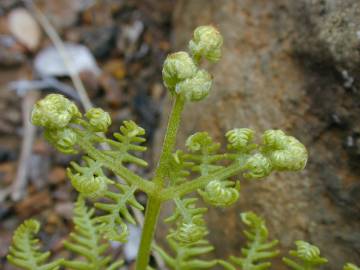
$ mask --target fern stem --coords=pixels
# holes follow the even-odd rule
[[[184,107],[185,100],[182,96],[178,95],[175,100],[169,119],[167,128],[164,140],[163,146],[158,165],[155,172],[154,183],[162,187],[164,183],[163,182],[168,170],[168,164],[176,142],[176,138],[181,118],[181,114]]]
[[[151,250],[152,242],[154,236],[158,218],[160,210],[161,205],[161,201],[153,197],[149,197],[148,204],[146,210],[144,223],[141,240],[136,263],[136,270],[146,270],[148,265]]]
[[[176,142],[176,138],[181,119],[181,115],[185,102],[184,98],[178,95],[175,100],[169,119],[163,146],[158,165],[155,171],[153,182],[158,189],[157,193],[153,194],[148,194],[149,198],[146,210],[142,235],[137,259],[136,270],[146,270],[149,260],[152,243],[161,206],[162,202],[159,198],[163,188],[165,179],[168,173],[170,157],[172,153]]]

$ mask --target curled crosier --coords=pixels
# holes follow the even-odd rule
[[[225,135],[228,141],[228,149],[233,150],[241,151],[245,151],[249,149],[250,144],[253,140],[255,132],[251,129],[247,128],[236,128],[229,131]]]
[[[239,191],[240,187],[238,182],[234,185],[234,181],[227,181],[213,180],[206,185],[205,190],[200,190],[198,191],[204,200],[206,202],[212,205],[220,207],[227,207],[233,204],[238,200],[239,196]]]
[[[74,162],[71,163],[73,169],[67,168],[67,174],[74,188],[85,197],[87,197],[91,199],[95,199],[103,196],[107,189],[107,184],[113,182],[107,178],[104,174],[102,170],[100,165],[95,161],[85,156],[84,159],[88,166],[81,166]]]
[[[63,96],[59,94],[49,94],[43,99],[42,99],[36,103],[32,111],[31,118],[32,123],[37,126],[41,126],[50,129],[60,129],[66,127],[70,122],[70,121],[76,117],[82,117],[76,105],[72,102]]]
[[[262,178],[267,176],[272,172],[273,168],[271,163],[269,159],[264,155],[260,153],[257,153],[248,158],[244,167],[244,169],[248,171],[247,172],[243,174],[245,178],[255,179]]]
[[[269,159],[274,169],[280,171],[286,170],[291,171],[298,171],[304,169],[307,162],[308,155],[305,146],[301,143],[295,138],[291,136],[286,135],[283,131],[279,130],[267,130],[263,135],[263,143],[264,145],[262,151]]]
[[[189,43],[189,49],[194,58],[198,61],[203,57],[212,62],[216,62],[220,59],[221,55],[221,50],[223,42],[223,38],[217,29],[212,26],[201,26],[194,29],[193,39]]]
[[[89,122],[91,129],[96,132],[106,132],[108,128],[111,124],[111,120],[110,116],[108,112],[106,112],[100,108],[93,108],[89,110],[88,110],[85,115]]]

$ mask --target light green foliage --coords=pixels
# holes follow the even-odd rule
[[[73,118],[79,116],[79,112],[75,104],[61,95],[55,94],[50,94],[45,98],[36,103],[32,112],[31,119],[33,124],[35,125],[44,127],[48,129],[60,129],[66,127],[70,122]]]
[[[320,256],[320,252],[319,248],[304,241],[296,241],[295,243],[298,250],[292,250],[288,253],[295,259],[283,258],[283,262],[292,269],[297,270],[314,270],[319,269],[319,265],[320,266],[327,263],[327,259]]]
[[[231,130],[226,133],[226,137],[228,141],[228,149],[231,150],[235,150],[241,152],[247,153],[253,149],[256,148],[256,144],[252,144],[254,137],[255,132],[251,129],[247,128],[236,128]]]
[[[107,184],[112,182],[105,176],[100,163],[96,161],[91,159],[90,157],[84,156],[83,158],[86,164],[85,166],[80,166],[75,162],[71,162],[72,169],[68,168],[67,171],[67,175],[71,181],[72,185],[78,192],[84,196],[89,198],[94,199],[102,197],[107,189]]]
[[[217,29],[212,26],[203,26],[197,27],[194,31],[193,39],[189,43],[189,49],[194,58],[197,62],[203,57],[212,62],[218,62],[221,57],[221,51],[223,42],[223,38]]]
[[[164,260],[169,267],[174,270],[189,270],[206,269],[210,269],[217,264],[216,260],[210,260],[195,259],[202,255],[206,254],[210,252],[214,249],[206,240],[202,240],[192,243],[185,245],[181,245],[177,243],[173,238],[167,238],[168,242],[175,255],[173,256],[170,255],[158,246],[154,246],[155,249]]]
[[[63,263],[64,266],[74,270],[117,270],[123,263],[123,261],[115,261],[109,256],[105,255],[107,250],[109,247],[109,243],[103,243],[100,231],[100,226],[98,225],[94,216],[94,209],[88,209],[83,198],[80,195],[75,205],[73,221],[75,225],[75,229],[70,235],[68,240],[64,241],[65,248],[84,258],[84,260],[65,260]]]
[[[56,261],[47,263],[47,261],[50,256],[50,252],[41,252],[39,242],[35,235],[39,232],[40,226],[39,222],[33,219],[29,219],[19,226],[14,233],[13,238],[12,244],[9,249],[9,253],[7,256],[7,260],[11,263],[23,269],[30,270],[58,270],[62,260],[56,260]]]
[[[360,270],[360,268],[355,265],[351,263],[347,263],[343,268],[343,270]]]
[[[165,222],[175,222],[177,226],[176,230],[171,232],[168,237],[173,238],[183,244],[188,244],[196,242],[202,239],[208,232],[206,228],[204,220],[202,215],[208,210],[205,208],[198,208],[196,205],[197,198],[187,198],[183,199],[178,198],[174,199],[176,207],[173,214],[166,219]]]
[[[172,95],[176,95],[176,88],[179,83],[187,79],[194,77],[197,72],[197,67],[192,59],[187,52],[178,52],[169,55],[166,59],[164,63],[162,72],[163,80],[165,85]]]
[[[139,203],[137,201],[133,193],[136,191],[136,186],[130,186],[117,183],[114,183],[113,188],[117,189],[118,192],[115,192],[108,190],[105,192],[104,196],[107,200],[104,202],[99,202],[95,203],[95,207],[103,211],[105,213],[100,215],[95,219],[101,224],[100,228],[105,238],[115,241],[123,242],[127,242],[128,230],[125,221],[135,224],[137,224],[128,209],[128,206],[132,206],[140,210],[143,210],[143,206]]]
[[[111,124],[111,119],[109,113],[108,113],[104,111],[100,108],[93,108],[88,111],[87,111],[85,115],[88,120],[91,127],[95,132],[106,132],[108,128]]]
[[[269,259],[276,257],[279,253],[279,251],[274,249],[278,242],[277,240],[269,241],[268,238],[268,231],[264,220],[252,212],[246,212],[241,214],[241,218],[244,224],[247,225],[248,229],[244,231],[247,241],[246,247],[242,248],[241,252],[243,256],[239,257],[232,256],[230,259],[233,263],[241,267],[242,270],[261,270],[268,269],[271,265]]]
[[[65,154],[75,154],[78,152],[77,151],[74,147],[76,143],[77,139],[77,137],[76,133],[72,130],[68,128],[64,128],[60,129],[46,129],[44,135],[47,140],[59,151]]]
[[[263,146],[262,151],[269,159],[272,165],[276,170],[281,171],[285,170],[292,171],[298,171],[304,169],[308,157],[306,148],[295,138],[291,136],[286,135],[283,131],[279,130],[269,130],[264,133],[263,138]]]
[[[124,121],[122,126],[120,128],[120,133],[114,133],[114,137],[120,142],[110,141],[106,141],[115,149],[111,151],[107,151],[107,154],[111,156],[118,162],[123,163],[123,162],[128,163],[133,163],[140,166],[145,167],[148,165],[147,162],[130,153],[133,152],[142,152],[146,151],[146,147],[139,145],[147,140],[143,137],[145,134],[145,130],[137,125],[134,121]]]
[[[226,151],[222,152],[223,147],[216,143],[207,132],[198,132],[190,136],[185,143],[186,151],[175,150],[175,145],[182,112],[187,102],[196,102],[202,100],[209,94],[212,84],[212,75],[201,67],[202,58],[214,63],[220,59],[223,40],[219,32],[213,26],[200,26],[194,32],[193,38],[189,43],[190,54],[186,52],[179,52],[169,55],[164,62],[162,73],[165,86],[174,100],[160,158],[150,180],[131,171],[128,165],[145,167],[149,164],[140,157],[147,148],[142,145],[145,141],[145,130],[132,121],[124,121],[119,132],[113,134],[113,139],[105,136],[111,123],[110,115],[98,107],[81,114],[75,104],[61,95],[52,94],[37,102],[32,113],[32,124],[45,128],[45,138],[56,148],[63,153],[70,154],[78,153],[82,155],[82,162],[72,162],[67,171],[71,183],[81,196],[75,207],[75,230],[64,245],[76,254],[82,256],[84,260],[65,261],[65,266],[74,269],[116,269],[122,262],[113,263],[109,257],[104,255],[107,245],[101,241],[113,240],[123,242],[127,241],[128,232],[127,223],[136,224],[130,208],[143,211],[143,207],[136,199],[135,192],[140,191],[146,193],[148,199],[142,236],[136,264],[136,270],[152,269],[148,264],[154,235],[161,207],[165,201],[173,201],[175,211],[165,220],[173,225],[167,237],[170,246],[173,250],[174,258],[158,246],[154,247],[172,269],[210,269],[218,263],[226,269],[234,270],[232,263],[239,265],[242,270],[260,270],[269,268],[268,259],[273,257],[278,253],[274,249],[276,241],[268,242],[268,233],[263,219],[250,212],[242,214],[242,220],[250,228],[245,232],[248,242],[240,258],[232,257],[231,262],[220,260],[204,260],[194,258],[211,251],[213,247],[204,239],[208,233],[204,217],[207,208],[197,206],[198,200],[193,193],[197,192],[203,198],[203,203],[218,207],[227,207],[237,203],[239,196],[241,178],[256,179],[263,178],[274,171],[297,171],[303,169],[307,160],[307,152],[304,146],[296,139],[279,130],[268,130],[263,134],[261,143],[257,145],[254,131],[247,128],[236,128],[229,131],[225,135],[228,142]],[[37,233],[39,225],[35,220],[24,224],[15,232],[13,245],[8,256],[10,262],[26,269],[56,269],[60,265],[56,262],[48,264],[51,268],[41,268],[30,264],[44,263],[49,254],[36,253],[37,247],[33,247],[33,234]],[[83,198],[87,198],[94,207],[87,209]],[[109,180],[110,175],[117,177]]]

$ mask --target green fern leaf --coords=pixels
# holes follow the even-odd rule
[[[73,221],[75,225],[75,230],[70,235],[69,240],[64,241],[65,248],[83,257],[86,260],[65,260],[63,264],[66,267],[76,270],[115,270],[123,264],[123,261],[117,261],[113,262],[111,257],[103,255],[108,250],[109,244],[102,243],[101,238],[100,230],[94,217],[94,209],[88,209],[82,196],[80,195],[75,204]]]
[[[149,166],[147,162],[130,153],[133,152],[144,152],[147,148],[144,146],[139,145],[147,140],[143,137],[145,134],[145,130],[132,121],[124,121],[122,126],[120,128],[120,133],[114,133],[114,137],[118,140],[116,141],[99,137],[100,141],[106,142],[110,145],[112,149],[103,151],[106,154],[112,157],[114,161],[120,164],[127,163],[133,163],[140,166],[144,167]]]
[[[95,203],[95,207],[105,212],[105,214],[99,216],[95,219],[100,225],[100,229],[105,238],[115,241],[122,242],[127,242],[128,230],[126,223],[125,224],[124,220],[135,225],[136,222],[128,210],[128,206],[132,206],[140,210],[144,209],[142,205],[136,200],[134,193],[137,188],[134,186],[130,186],[123,184],[115,183],[113,186],[119,191],[119,193],[108,190],[104,193],[104,196],[107,200],[103,202],[99,202]]]
[[[23,269],[30,270],[55,270],[59,269],[62,259],[47,263],[46,262],[50,256],[50,252],[41,252],[40,249],[39,240],[35,236],[38,232],[40,228],[39,222],[33,219],[30,219],[25,221],[17,228],[13,236],[12,244],[9,249],[9,253],[7,256],[7,260],[12,264]]]
[[[292,256],[298,260],[291,259],[284,257],[283,262],[292,269],[297,270],[314,270],[319,269],[319,266],[327,263],[327,259],[320,256],[320,252],[319,248],[304,241],[296,241],[295,243],[298,250],[292,250],[288,253]]]
[[[241,214],[241,218],[243,222],[247,225],[249,229],[244,232],[246,237],[248,241],[246,247],[242,249],[242,257],[230,257],[231,261],[235,264],[241,267],[242,270],[261,270],[268,269],[272,264],[266,260],[273,258],[278,255],[279,251],[273,249],[277,244],[278,240],[268,241],[268,231],[264,220],[252,212],[246,212]]]
[[[169,238],[167,240],[175,255],[171,256],[160,247],[155,244],[154,248],[163,259],[170,268],[174,270],[190,270],[205,269],[209,269],[213,267],[217,264],[217,260],[212,260],[208,261],[201,259],[194,259],[194,257],[198,257],[213,251],[214,248],[205,240],[200,240],[200,241],[185,245],[177,243],[175,239]]]

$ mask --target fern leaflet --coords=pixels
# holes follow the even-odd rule
[[[175,256],[173,257],[166,252],[161,248],[155,244],[154,248],[158,253],[164,260],[166,264],[174,270],[190,270],[205,269],[209,269],[213,267],[217,264],[217,260],[208,261],[200,259],[193,259],[193,257],[197,257],[210,252],[214,249],[206,240],[200,240],[200,241],[185,245],[177,243],[174,239],[168,238],[167,240],[170,246],[175,252]]]
[[[296,241],[295,244],[298,250],[292,250],[288,253],[297,259],[297,261],[284,257],[283,262],[292,269],[297,270],[314,270],[319,269],[320,265],[327,263],[327,259],[320,256],[320,252],[319,248],[304,241]]]
[[[242,270],[261,270],[268,269],[272,264],[266,260],[274,257],[278,255],[279,251],[273,249],[279,241],[275,240],[268,242],[268,231],[264,220],[252,212],[246,212],[241,214],[241,218],[243,222],[249,227],[249,230],[243,231],[248,241],[246,247],[242,249],[242,257],[237,257],[233,256],[229,258],[233,263],[241,267]]]
[[[94,217],[94,209],[88,209],[82,196],[80,195],[75,203],[74,216],[73,220],[75,225],[75,230],[70,235],[69,240],[64,241],[65,248],[83,257],[86,260],[65,260],[63,264],[65,266],[75,270],[115,270],[123,264],[123,261],[118,261],[112,262],[111,256],[105,256],[104,254],[108,248],[109,244],[102,243],[101,238],[100,229]]]
[[[7,256],[7,260],[12,264],[23,269],[30,270],[55,270],[59,269],[62,259],[47,263],[46,262],[50,256],[50,252],[41,252],[40,249],[39,240],[35,236],[38,232],[40,228],[39,222],[33,219],[25,220],[14,232],[12,244],[9,249],[9,253]]]

